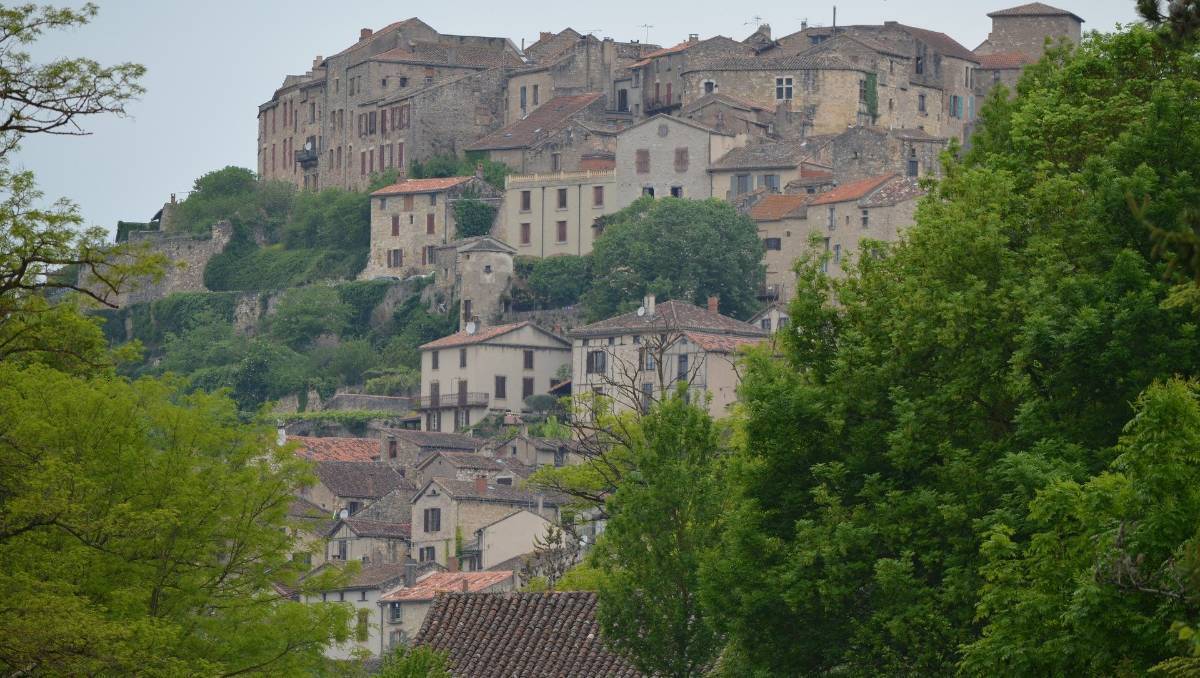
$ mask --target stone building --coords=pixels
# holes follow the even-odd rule
[[[795,291],[794,261],[807,250],[813,229],[808,220],[808,205],[814,196],[800,192],[800,194],[763,195],[748,211],[750,218],[755,221],[759,236],[764,245],[765,287],[762,296],[785,305],[793,298]]]
[[[460,239],[433,249],[433,257],[437,283],[443,294],[458,303],[459,326],[464,326],[473,320],[491,325],[510,309],[510,291],[515,268],[514,259],[517,250],[491,235]]]
[[[408,559],[410,543],[410,525],[407,518],[403,523],[355,518],[339,519],[330,530],[326,547],[327,560],[342,561],[346,562],[355,561],[365,564],[390,564],[403,563]]]
[[[835,178],[840,182],[844,182],[892,173],[908,177],[941,176],[940,154],[947,148],[948,140],[919,129],[913,129],[869,127],[857,126],[848,129],[830,140],[828,147]]]
[[[697,62],[714,59],[733,57],[753,57],[756,51],[754,47],[722,36],[700,40],[697,34],[691,34],[687,40],[676,45],[652,52],[629,66],[631,76],[630,87],[640,91],[641,99],[633,102],[633,111],[635,119],[652,116],[660,113],[669,114],[677,111],[685,104],[683,74]]]
[[[745,142],[745,136],[718,131],[693,121],[663,114],[658,114],[619,132],[617,139],[616,166],[616,198],[618,206],[626,206],[643,195],[700,199],[711,197],[712,189],[708,173],[711,163]]]
[[[924,192],[915,179],[891,174],[846,183],[831,191],[815,196],[808,206],[808,232],[821,234],[824,240],[824,249],[830,256],[825,266],[831,277],[844,277],[853,257],[860,254],[860,242],[865,239],[886,242],[896,242],[902,230],[912,224],[917,202]]]
[[[480,572],[446,572],[434,571],[418,577],[411,583],[407,583],[382,595],[380,601],[384,622],[384,637],[387,643],[385,651],[411,642],[420,630],[428,612],[438,594],[455,593],[467,593],[474,594],[507,592],[515,589],[514,573],[510,571]]]
[[[570,343],[528,321],[491,327],[467,326],[464,330],[421,346],[421,397],[417,408],[425,415],[424,429],[428,431],[461,431],[480,421],[489,411],[520,411],[527,397],[547,393],[560,367],[570,362]]]
[[[499,207],[500,192],[477,176],[406,180],[380,189],[371,194],[371,241],[369,258],[360,278],[371,279],[383,276],[401,277],[434,270],[433,249],[458,238],[453,203],[466,199],[478,199]]]
[[[594,398],[601,395],[618,412],[644,408],[667,392],[683,386],[697,403],[710,394],[709,411],[714,417],[723,417],[735,399],[739,378],[735,365],[739,348],[761,342],[768,334],[759,328],[718,313],[718,301],[714,296],[706,309],[675,300],[657,304],[654,295],[648,295],[639,310],[573,329],[569,333],[572,343],[572,387],[577,406],[584,413],[597,406]]]
[[[361,188],[367,184],[371,173],[391,167],[406,168],[406,161],[459,150],[477,137],[500,126],[504,120],[503,68],[522,65],[520,51],[506,38],[441,34],[417,18],[411,18],[375,31],[364,27],[353,45],[328,58],[316,57],[310,70],[301,75],[290,75],[258,110],[258,167],[260,176],[292,182],[300,188],[317,189],[327,186]]]
[[[750,138],[763,138],[775,135],[775,114],[773,109],[758,103],[714,91],[699,98],[682,107],[678,115],[719,131],[735,134],[743,134]]]
[[[125,281],[116,294],[87,270],[80,271],[80,286],[106,302],[118,307],[158,300],[175,293],[209,291],[204,284],[204,270],[210,259],[223,251],[233,238],[233,226],[227,221],[220,221],[212,226],[209,234],[204,236],[168,231],[132,231],[127,235],[128,243],[147,248],[149,253],[164,256],[169,263],[162,272],[161,277],[143,276]],[[132,255],[124,255],[119,263],[132,263]]]
[[[516,173],[546,173],[577,170],[586,154],[614,150],[614,138],[617,128],[612,125],[613,121],[607,113],[606,96],[602,93],[592,93],[560,96],[546,102],[523,117],[467,146],[466,151],[484,153],[490,160],[504,163]]]
[[[623,113],[627,123],[632,117],[628,87],[616,87],[620,75],[630,65],[659,47],[637,42],[616,42],[608,38],[601,40],[591,35],[582,35],[569,27],[558,33],[542,32],[540,39],[523,50],[529,64],[510,71],[507,83],[507,122],[511,123],[528,115],[540,106],[556,97],[598,92],[605,94],[610,114]]]
[[[975,82],[980,95],[985,95],[998,84],[1002,84],[1011,92],[1015,93],[1016,84],[1025,66],[1037,62],[1045,52],[1047,41],[1054,45],[1062,41],[1076,45],[1080,44],[1083,19],[1070,12],[1037,2],[988,13],[992,23],[992,29],[987,39],[975,49],[981,72]]]
[[[502,221],[502,238],[513,245],[518,256],[544,257],[564,254],[581,255],[590,253],[598,234],[596,221],[599,217],[613,213],[625,206],[618,199],[616,192],[616,173],[613,169],[591,171],[587,170],[544,174],[513,175],[507,176]]]
[[[757,189],[763,189],[771,193],[780,193],[788,185],[803,182],[813,193],[832,185],[834,177],[832,167],[817,161],[825,144],[804,140],[755,143],[733,149],[712,163],[709,170],[711,181],[711,195],[731,200]]]

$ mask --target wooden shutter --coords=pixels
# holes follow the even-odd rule
[[[400,225],[399,220],[399,215],[393,215],[391,224],[392,230],[392,236],[399,236],[399,229]]]
[[[645,174],[650,172],[650,155],[648,149],[638,149],[636,152],[636,172],[639,174]]]

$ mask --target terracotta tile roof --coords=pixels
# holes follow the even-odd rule
[[[682,301],[670,300],[656,304],[656,309],[653,315],[638,316],[636,312],[627,313],[574,329],[569,333],[571,337],[606,336],[624,332],[649,331],[661,331],[665,328],[684,330],[703,331],[764,337],[765,333],[759,328],[737,320]]]
[[[421,469],[440,457],[456,468],[460,468],[491,471],[499,471],[503,468],[494,459],[470,452],[455,452],[441,451],[423,458],[415,467]]]
[[[444,593],[436,597],[415,640],[416,644],[448,652],[454,677],[507,678],[513,676],[592,678],[639,678],[642,674],[604,645],[595,615],[597,600],[594,592],[512,593]]]
[[[896,177],[871,194],[860,203],[861,207],[868,208],[888,206],[894,205],[921,197],[926,193],[916,178],[906,177]]]
[[[338,521],[348,527],[359,537],[401,538],[408,540],[411,536],[411,523],[397,523],[349,517]],[[329,530],[331,535],[340,525]]]
[[[638,68],[647,65],[655,58],[684,51],[696,44],[688,41],[683,41],[673,46],[656,50],[644,55],[640,60],[627,66],[631,69]]]
[[[480,493],[474,481],[462,481],[444,478],[435,478],[429,482],[438,485],[451,497],[460,500],[475,500],[487,502],[509,504],[522,507],[536,507],[540,496],[543,505],[556,507],[567,503],[564,496],[551,492],[536,494],[513,485],[500,484],[489,480],[486,492]]]
[[[316,461],[348,461],[369,462],[379,455],[379,444],[377,440],[364,438],[289,436],[285,439],[290,443],[299,443],[295,454]]]
[[[1044,16],[1068,16],[1074,18],[1082,23],[1085,20],[1071,12],[1050,6],[1040,2],[1034,2],[1010,8],[996,11],[987,14],[988,17]]]
[[[459,450],[474,451],[480,448],[487,441],[469,436],[459,434],[401,429],[388,429],[384,434],[428,450]]]
[[[462,346],[480,343],[508,333],[530,324],[532,324],[528,321],[482,328],[474,334],[468,334],[464,329],[454,334],[446,336],[420,346],[420,350],[428,350]]]
[[[755,345],[766,340],[762,337],[747,337],[697,332],[685,332],[684,335],[691,341],[707,352],[728,354],[736,352],[740,347]]]
[[[604,96],[603,92],[555,97],[529,113],[526,117],[485,136],[466,147],[466,151],[523,148],[531,145],[547,132],[560,128],[574,115],[585,109]]]
[[[805,207],[812,196],[805,194],[769,194],[765,196],[750,209],[749,216],[756,221],[777,221],[790,216],[798,216],[803,213]]]
[[[897,175],[889,174],[859,180],[843,184],[829,191],[816,195],[810,204],[814,206],[862,199],[887,181]]]
[[[799,165],[807,154],[807,148],[803,142],[769,142],[763,143],[751,144],[733,149],[711,164],[710,170],[776,168],[793,168]]]
[[[475,593],[483,591],[513,578],[513,571],[491,571],[451,572],[438,572],[431,574],[416,582],[414,586],[393,590],[381,596],[380,600],[388,602],[421,601],[433,600],[437,593],[464,592],[463,586],[466,582],[466,592]]]
[[[319,479],[335,496],[342,497],[369,498],[377,499],[397,488],[412,483],[401,476],[391,465],[380,462],[353,462],[327,461],[316,463],[316,474]]]
[[[396,183],[374,191],[370,196],[383,196],[422,193],[440,192],[459,185],[475,178],[471,176],[455,177],[420,179],[412,179]]]
[[[1030,56],[1021,52],[1002,52],[1004,53],[982,54],[977,56],[980,64],[980,68],[984,70],[996,70],[1019,69],[1027,65],[1035,62],[1037,60]]]

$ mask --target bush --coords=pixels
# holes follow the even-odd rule
[[[291,289],[285,293],[269,323],[271,336],[277,340],[294,347],[310,344],[317,337],[324,334],[340,335],[350,321],[352,309],[342,301],[336,289],[325,285]]]
[[[351,310],[351,315],[346,332],[347,336],[361,337],[369,334],[371,316],[374,310],[383,300],[392,284],[390,281],[355,281],[336,286],[339,297]]]
[[[255,226],[272,235],[286,220],[296,193],[294,185],[283,182],[259,181],[251,170],[230,166],[204,175],[195,181],[192,192],[178,205],[174,216],[176,229],[199,234],[209,234],[212,224],[226,218],[240,231],[246,232]]]
[[[475,173],[477,164],[482,165],[483,180],[500,190],[504,190],[505,178],[511,171],[505,164],[487,159],[481,154],[468,154],[461,159],[453,155],[444,155],[434,156],[423,162],[417,161],[411,163],[409,175],[413,179],[461,176],[469,176]]]
[[[420,374],[418,370],[402,367],[390,369],[378,376],[367,379],[364,389],[366,393],[374,395],[395,396],[404,396],[413,394],[420,388]]]
[[[478,194],[473,192],[464,192],[462,199],[454,203],[454,213],[458,238],[463,238],[487,235],[490,233],[497,211],[496,207],[478,198]]]
[[[577,303],[582,295],[591,285],[591,256],[559,255],[538,260],[533,266],[528,278],[529,286],[537,302],[544,308],[559,308]]]

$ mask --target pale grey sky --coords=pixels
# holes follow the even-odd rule
[[[416,15],[443,33],[503,36],[532,43],[540,31],[558,31],[567,26],[619,40],[645,39],[648,23],[650,42],[670,46],[694,33],[743,38],[754,30],[757,15],[779,36],[798,30],[801,20],[828,26],[836,3],[839,24],[874,23],[891,20],[945,32],[972,50],[985,38],[991,24],[986,12],[1019,4],[1025,0],[844,0],[835,3],[764,0],[738,7],[738,3],[616,0],[588,3],[565,0],[542,2],[462,0],[437,3],[390,3],[359,0],[204,0],[99,0],[100,14],[92,24],[70,33],[48,35],[33,48],[34,57],[87,56],[105,63],[132,61],[147,65],[146,94],[131,106],[129,119],[98,118],[87,123],[91,136],[80,138],[41,138],[28,140],[16,160],[17,166],[34,170],[48,201],[65,195],[78,203],[87,222],[113,229],[117,220],[146,221],[173,192],[185,193],[202,173],[228,165],[255,167],[256,107],[268,99],[285,74],[306,71],[316,54],[331,55],[356,41],[360,27],[377,28]],[[1048,3],[1072,11],[1086,19],[1085,30],[1106,30],[1135,19],[1134,0],[1054,0]]]

